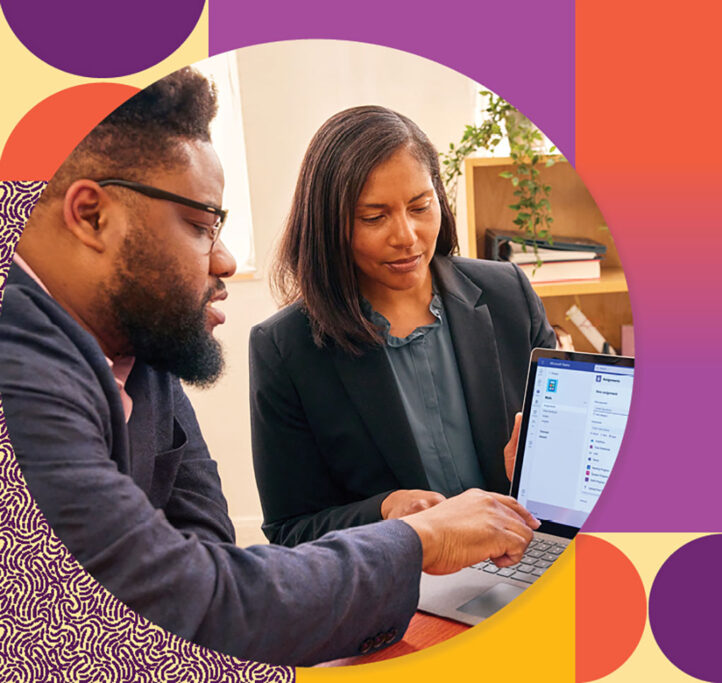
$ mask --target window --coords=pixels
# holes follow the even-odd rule
[[[223,231],[222,240],[237,260],[237,273],[243,275],[255,272],[255,259],[249,186],[243,130],[241,97],[235,55],[231,52],[203,60],[193,66],[215,83],[218,93],[218,112],[211,126],[211,131],[214,147],[219,156],[225,175],[224,207],[230,211]]]

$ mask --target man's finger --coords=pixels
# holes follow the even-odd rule
[[[537,528],[541,525],[540,521],[521,505],[517,500],[510,496],[494,493],[490,494],[497,498],[498,501],[510,508],[519,515],[526,524],[533,529]]]
[[[508,558],[509,564],[516,564],[521,560],[530,540],[525,538],[522,535],[517,533],[511,529],[505,529],[504,534],[504,540],[505,552],[503,557]]]

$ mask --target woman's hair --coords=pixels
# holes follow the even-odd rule
[[[331,340],[348,353],[359,356],[366,348],[382,343],[377,328],[365,318],[360,305],[360,292],[351,248],[352,230],[356,204],[369,174],[401,148],[407,148],[428,169],[441,208],[441,224],[435,254],[450,255],[458,248],[455,223],[440,176],[438,153],[420,128],[406,117],[381,106],[359,106],[342,111],[325,122],[312,139],[302,163],[290,213],[271,274],[271,284],[276,300],[285,305],[300,300],[310,320],[314,342],[320,347]]]

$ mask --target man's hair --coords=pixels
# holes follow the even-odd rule
[[[196,70],[186,67],[171,74],[142,90],[117,108],[95,127],[78,145],[63,163],[50,181],[41,198],[41,202],[63,197],[69,186],[78,178],[100,179],[114,177],[140,181],[150,169],[173,168],[185,161],[180,143],[187,140],[210,141],[210,123],[217,110],[216,87]]]
[[[335,115],[323,124],[311,141],[302,163],[291,210],[278,251],[271,276],[274,294],[280,303],[287,304],[300,300],[309,318],[315,343],[319,346],[331,341],[353,356],[381,343],[379,332],[363,315],[360,294],[351,245],[353,220],[357,202],[369,173],[404,146],[427,168],[440,204],[441,224],[435,254],[449,255],[457,249],[456,227],[441,178],[437,151],[417,125],[405,116],[380,106],[361,106],[345,110]]]

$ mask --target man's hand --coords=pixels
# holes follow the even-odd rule
[[[448,574],[470,565],[491,558],[497,566],[503,567],[518,563],[533,535],[531,531],[541,524],[513,498],[499,494],[486,492],[479,489],[471,489],[461,494],[446,500],[428,509],[403,517],[403,521],[410,525],[420,537],[423,550],[423,570],[431,574]]]
[[[389,519],[400,518],[430,508],[446,499],[444,495],[436,492],[424,490],[406,490],[402,489],[393,492],[384,499],[381,505],[381,514],[383,519]]]
[[[517,448],[519,439],[521,423],[522,413],[516,413],[512,433],[509,441],[505,447],[503,453],[506,473],[509,480],[511,481],[513,476]]]

